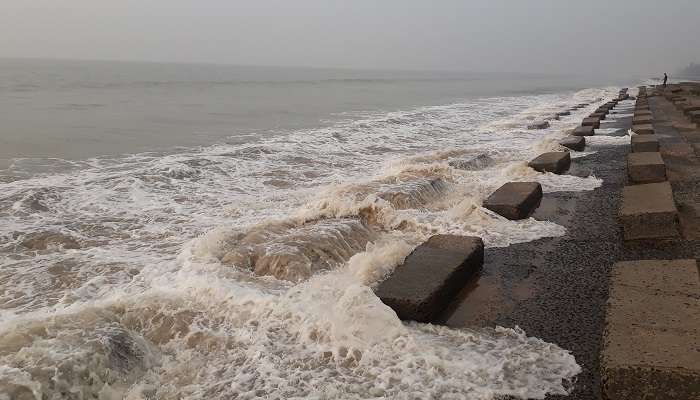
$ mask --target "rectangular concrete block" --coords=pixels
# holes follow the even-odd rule
[[[666,168],[660,153],[656,152],[634,152],[628,154],[627,163],[627,170],[630,181],[634,183],[650,183],[666,181]]]
[[[591,117],[587,117],[582,120],[582,125],[585,126],[592,126],[597,129],[598,128],[600,128],[600,120],[599,118]]]
[[[607,113],[595,112],[591,114],[590,113],[589,117],[596,118],[597,118],[600,120],[605,120],[606,118]]]
[[[631,145],[632,151],[636,153],[647,152],[659,152],[659,143],[657,138],[653,135],[638,135],[636,134],[631,136]]]
[[[580,126],[576,128],[575,128],[573,132],[572,133],[573,136],[593,136],[595,133],[594,126]]]
[[[559,143],[560,145],[575,151],[584,151],[586,144],[586,139],[582,136],[570,136],[560,140]]]
[[[528,166],[539,172],[551,172],[556,174],[560,174],[567,171],[569,169],[571,162],[571,158],[569,152],[549,152],[541,154],[541,155],[529,162]]]
[[[406,259],[403,264],[397,267],[391,275],[378,286],[375,292],[382,302],[393,309],[400,319],[422,322],[431,322],[445,309],[467,282],[483,265],[484,249],[483,241],[477,237],[449,235],[435,235],[415,249]]]
[[[560,117],[563,116],[567,116],[571,114],[571,112],[567,110],[568,111],[560,111],[555,114],[556,115]]]
[[[641,109],[639,110],[635,110],[634,115],[634,117],[640,117],[647,116],[651,117],[652,116],[652,112],[650,110],[646,109]]]
[[[700,111],[690,111],[687,115],[690,120],[695,123],[700,123]]]
[[[653,126],[650,124],[642,124],[640,125],[633,125],[632,130],[633,132],[638,134],[641,135],[645,135],[654,134],[655,132]]]
[[[689,115],[690,113],[691,112],[696,111],[700,111],[700,105],[694,104],[690,104],[692,105],[688,105],[684,106],[682,110],[685,115]]]
[[[539,205],[543,194],[541,185],[536,182],[509,182],[501,186],[484,201],[483,206],[488,209],[510,220],[519,220],[529,217]]]
[[[634,116],[632,122],[634,125],[651,124],[653,120],[652,116],[650,115],[642,115],[638,116]]]
[[[696,260],[646,260],[619,262],[612,267],[609,298],[607,304],[601,363],[603,397],[607,399],[624,400],[656,399],[673,400],[700,399],[700,301],[700,282]]]
[[[624,187],[622,195],[622,205],[619,212],[619,217],[623,230],[625,240],[664,238],[673,238],[679,235],[677,227],[678,213],[674,201],[670,182],[666,182],[634,185]]]

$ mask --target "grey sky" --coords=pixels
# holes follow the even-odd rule
[[[204,62],[241,64],[489,71],[570,72],[616,75],[622,72],[641,75],[672,71],[692,61],[698,61],[700,0],[586,0],[461,0],[424,1],[404,0],[113,0],[0,0],[0,55],[7,57],[29,57]]]

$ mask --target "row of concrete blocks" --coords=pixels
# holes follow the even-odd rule
[[[700,123],[700,101],[681,91],[676,93],[672,92],[667,92],[665,97],[675,105],[677,109],[683,113],[690,121],[692,123],[696,124]],[[673,90],[681,90],[683,89],[677,88]]]
[[[437,322],[445,309],[469,280],[482,268],[484,248],[482,240],[478,237],[447,235],[435,235],[417,247],[393,273],[376,288],[375,292],[382,301],[393,309],[402,320],[412,320],[420,322]],[[508,182],[491,194],[483,203],[484,207],[508,219],[517,220],[529,217],[540,204],[543,194],[541,185],[537,182]],[[570,153],[565,151],[544,153],[529,162],[529,166],[539,172],[550,172],[560,174],[566,172],[571,164]],[[593,134],[593,126],[584,126],[584,130],[575,131],[574,135],[583,133],[587,136]],[[613,103],[606,103],[605,112],[614,107]],[[582,103],[572,108],[579,109],[589,104]],[[569,115],[568,110],[558,115]],[[571,136],[575,139],[579,136]]]
[[[435,235],[419,246],[409,255],[401,266],[397,267],[392,275],[381,283],[375,291],[381,300],[393,309],[402,320],[412,320],[422,322],[435,322],[439,320],[442,313],[468,281],[482,268],[484,249],[482,240],[477,237],[448,235]],[[542,186],[537,182],[508,182],[491,194],[483,203],[484,207],[508,219],[517,220],[529,217],[539,206],[543,196]],[[564,173],[570,168],[571,160],[569,152],[545,152],[529,162],[529,166],[539,172]],[[594,125],[583,125],[574,131],[571,138],[575,139],[594,134]],[[599,108],[600,114],[597,119],[603,118],[618,102],[612,101]],[[589,104],[579,104],[574,109],[585,107]]]
[[[613,266],[610,281],[610,292],[606,309],[606,320],[601,358],[602,388],[604,398],[622,400],[653,399],[700,399],[700,357],[697,346],[698,328],[700,324],[700,282],[696,260],[641,260],[620,262]],[[626,239],[666,238],[679,235],[676,228],[677,214],[670,185],[665,179],[665,167],[658,151],[659,147],[654,135],[637,134],[632,137],[632,152],[628,161],[628,172],[633,183],[639,176],[634,171],[645,157],[649,168],[658,170],[650,175],[659,178],[664,175],[664,182],[659,182],[626,186],[623,192],[623,202],[620,214]],[[637,104],[637,111],[648,110],[645,91],[639,90],[643,98]]]
[[[646,96],[641,90],[636,104],[632,130],[636,133],[631,138],[631,151],[628,155],[627,162],[627,172],[630,184],[623,188],[622,203],[619,213],[619,219],[622,226],[625,240],[653,239],[674,237],[678,236],[677,222],[678,218],[678,212],[674,202],[671,186],[667,180],[666,167],[659,151],[659,142],[655,136],[652,121],[653,120]]]

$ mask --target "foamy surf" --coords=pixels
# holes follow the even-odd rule
[[[565,234],[563,226],[533,219],[511,222],[479,206],[501,184],[514,180],[538,180],[546,192],[591,190],[602,184],[598,178],[535,173],[525,163],[542,151],[556,149],[556,141],[617,88],[605,88],[562,94],[484,98],[457,104],[355,116],[324,128],[293,131],[255,141],[79,161],[17,159],[2,174],[0,245],[0,282],[9,289],[0,294],[0,388],[14,399],[53,397],[119,399],[220,398],[418,398],[429,397],[490,399],[505,395],[534,398],[566,393],[579,368],[570,352],[527,335],[515,327],[473,331],[404,323],[372,293],[371,287],[385,277],[423,240],[437,232],[482,236],[487,246],[502,246]],[[542,130],[527,130],[528,123],[582,102],[592,103]]]

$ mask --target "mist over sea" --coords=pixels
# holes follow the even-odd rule
[[[564,227],[545,220],[509,221],[480,207],[484,198],[506,181],[539,181],[546,192],[591,190],[603,184],[599,178],[535,173],[526,162],[542,152],[560,148],[556,142],[605,99],[617,94],[620,87],[567,76],[352,70],[82,61],[0,60],[0,399],[98,399],[363,398],[458,398],[489,399],[505,395],[533,398],[566,393],[580,368],[568,350],[530,336],[518,328],[458,329],[403,322],[371,292],[421,241],[438,232],[482,236],[487,246],[501,246],[566,234]],[[590,138],[589,147],[627,142],[603,135]],[[558,120],[551,117],[580,103],[590,104]],[[549,118],[550,128],[530,131],[528,124]]]

